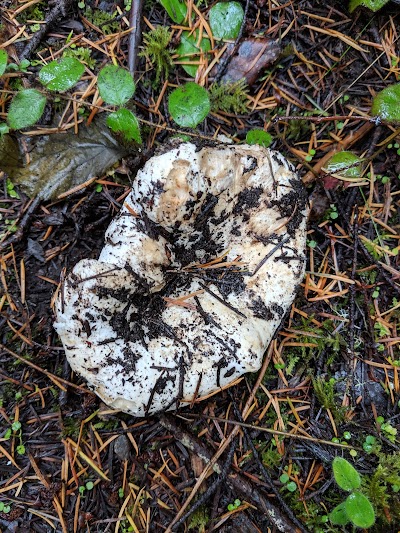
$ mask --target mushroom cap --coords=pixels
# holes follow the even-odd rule
[[[307,206],[307,198],[300,179],[280,153],[259,146],[239,145],[197,146],[191,143],[184,143],[173,149],[152,157],[138,174],[132,190],[120,212],[109,226],[99,260],[81,260],[68,276],[57,300],[55,327],[62,340],[68,360],[73,370],[84,377],[104,402],[114,408],[139,416],[174,408],[216,391],[244,374],[260,369],[264,352],[291,303],[304,273]]]

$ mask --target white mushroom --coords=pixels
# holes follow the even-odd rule
[[[57,301],[55,327],[61,338],[71,367],[86,379],[95,392],[111,407],[139,416],[173,408],[215,391],[235,380],[244,373],[259,370],[266,347],[292,302],[304,272],[307,199],[300,180],[280,153],[257,146],[220,145],[199,147],[190,143],[185,143],[165,153],[152,157],[138,174],[132,191],[119,214],[109,226],[99,260],[84,260],[78,263],[68,277]]]

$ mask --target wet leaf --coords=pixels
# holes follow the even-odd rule
[[[0,76],[4,73],[7,65],[7,61],[8,57],[6,52],[4,49],[0,49]]]
[[[349,519],[346,512],[345,506],[345,502],[342,502],[337,506],[333,509],[329,515],[330,522],[334,525],[341,525],[343,526],[349,523]]]
[[[210,40],[206,38],[202,38],[200,44],[198,38],[199,36],[197,31],[191,33],[188,31],[183,31],[181,37],[181,41],[176,50],[177,53],[183,61],[190,61],[196,64],[191,65],[181,65],[182,67],[190,76],[195,77],[198,69],[199,58],[200,54],[209,51],[211,48]]]
[[[99,73],[97,82],[100,95],[103,100],[108,104],[119,106],[125,104],[133,95],[135,91],[135,83],[130,73],[126,70],[120,67],[113,65],[108,65],[102,69]]]
[[[339,487],[346,491],[350,491],[359,488],[361,484],[361,478],[358,472],[347,460],[340,457],[335,457],[332,464],[332,467],[335,480]]]
[[[273,140],[273,138],[271,134],[260,129],[255,129],[249,131],[246,135],[246,143],[252,145],[257,144],[266,147],[270,146]]]
[[[383,120],[389,122],[400,123],[400,84],[395,84],[386,88],[377,94],[373,100],[371,111],[372,115],[378,116]]]
[[[349,6],[349,10],[351,14],[357,7],[363,6],[369,8],[371,11],[375,12],[382,8],[383,6],[389,2],[389,0],[350,0]]]
[[[355,153],[348,151],[341,151],[343,152],[338,152],[331,157],[326,164],[325,169],[329,174],[335,174],[344,178],[360,178],[362,171],[361,161]]]
[[[351,522],[356,526],[362,528],[369,528],[374,524],[375,520],[375,513],[371,503],[362,493],[354,492],[348,496],[344,503],[346,513]]]
[[[261,71],[276,61],[280,54],[281,48],[277,41],[270,39],[262,38],[258,39],[254,38],[248,38],[241,42],[235,54],[230,61],[226,71],[221,80],[225,82],[239,81],[240,79],[244,78],[249,86],[253,85],[258,79]],[[225,54],[229,55],[233,52],[234,45],[229,43]]]
[[[139,144],[143,143],[142,142],[140,131],[139,123],[135,115],[129,110],[125,108],[120,108],[115,112],[109,115],[106,120],[106,124],[112,131],[121,133],[126,141],[134,141]]]
[[[74,86],[79,80],[83,74],[85,69],[84,65],[79,61],[72,57],[66,57],[58,61],[52,61],[41,69],[39,73],[39,79],[46,88],[52,91],[58,91],[62,92],[67,90]]]
[[[195,128],[199,123],[203,121],[210,111],[210,99],[208,93],[204,88],[193,82],[190,82],[174,90],[170,95],[168,107],[170,113],[174,121],[181,127],[186,127]]]
[[[217,39],[236,39],[239,33],[244,17],[244,11],[241,5],[237,2],[219,2],[210,9],[209,18],[210,25],[213,35]]]
[[[170,17],[175,23],[180,24],[185,20],[187,13],[187,7],[185,2],[181,0],[160,0],[160,2],[163,6],[167,12]]]
[[[9,128],[6,123],[2,122],[1,124],[0,122],[0,136],[1,136],[9,132]]]
[[[21,129],[33,125],[39,120],[43,113],[46,103],[46,97],[38,91],[34,89],[26,89],[18,92],[14,97],[11,103],[8,111],[7,122],[12,129]]]
[[[95,176],[101,176],[122,157],[127,154],[127,150],[118,144],[103,120],[98,120],[88,127],[80,126],[78,136],[72,133],[58,134],[40,137],[30,137],[24,136],[24,142],[29,144],[25,150],[19,144],[18,140],[10,135],[3,136],[0,140],[0,159],[2,163],[2,169],[7,173],[14,183],[18,184],[28,196],[33,197],[38,196],[45,200],[53,198],[75,186],[80,184]],[[27,150],[31,156],[28,165],[23,155]]]

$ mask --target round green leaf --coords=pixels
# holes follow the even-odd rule
[[[349,6],[349,10],[351,14],[356,8],[360,6],[364,6],[368,8],[372,11],[375,12],[382,8],[383,6],[389,2],[389,0],[350,0]]]
[[[193,82],[190,82],[172,91],[169,100],[168,109],[174,121],[181,127],[186,127],[195,128],[199,123],[203,121],[210,111],[210,101],[208,93],[204,88]]]
[[[344,526],[345,525],[349,522],[349,518],[346,511],[345,506],[345,502],[342,502],[337,506],[333,509],[329,515],[330,522],[334,525],[340,525]]]
[[[244,17],[244,11],[240,3],[236,2],[219,2],[210,9],[209,18],[210,25],[213,35],[217,39],[234,39],[238,36]]]
[[[343,151],[335,154],[329,159],[324,169],[330,174],[336,174],[344,178],[359,178],[362,172],[361,160],[352,152],[348,151]]]
[[[375,513],[371,503],[362,493],[354,492],[348,496],[344,503],[346,513],[349,519],[355,526],[363,528],[369,528],[374,524],[375,520]]]
[[[79,80],[83,74],[85,67],[80,61],[72,57],[65,57],[58,61],[52,61],[41,69],[39,73],[39,79],[46,88],[52,91],[58,91],[62,92],[67,90],[74,86]]]
[[[137,119],[135,115],[129,110],[125,108],[119,108],[116,112],[112,113],[107,117],[106,122],[107,125],[112,131],[121,133],[126,141],[134,141],[139,144],[143,143],[142,142],[139,124]]]
[[[373,100],[371,111],[372,115],[379,116],[382,120],[396,123],[400,123],[400,84],[395,84],[386,88],[377,94]]]
[[[4,49],[0,49],[0,76],[4,73],[7,65],[7,61],[8,57],[6,52]]]
[[[0,125],[0,137],[5,134],[9,133],[9,128],[5,122],[1,122]]]
[[[356,489],[360,487],[361,483],[361,479],[359,474],[355,468],[345,459],[338,457],[336,457],[333,461],[332,465],[334,477],[337,484],[344,490],[348,491]]]
[[[273,138],[271,134],[260,129],[255,129],[249,131],[246,135],[246,143],[250,145],[258,144],[264,147],[270,146],[273,140]]]
[[[290,479],[288,474],[284,473],[280,476],[280,478],[279,479],[281,483],[286,484],[289,480]]]
[[[175,23],[180,24],[185,20],[187,13],[187,6],[185,2],[181,0],[160,0],[160,2],[163,6],[167,12],[170,17]]]
[[[99,73],[97,82],[99,91],[101,97],[106,103],[118,106],[125,104],[133,95],[135,91],[135,83],[130,73],[126,70],[120,67],[113,65],[108,65],[102,69]]]
[[[42,115],[46,104],[46,97],[38,91],[34,89],[26,89],[18,92],[14,97],[10,105],[8,112],[7,121],[10,127],[14,129],[21,129],[32,125],[38,121]]]
[[[181,65],[182,67],[190,76],[195,77],[198,69],[198,58],[193,54],[199,54],[209,51],[211,48],[210,40],[206,38],[202,38],[200,43],[198,43],[198,31],[191,33],[188,31],[183,31],[181,37],[181,41],[176,51],[182,60],[186,61],[190,61],[194,63],[193,65]]]

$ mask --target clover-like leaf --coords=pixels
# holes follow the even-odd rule
[[[160,0],[160,2],[163,6],[167,12],[170,17],[175,23],[180,24],[185,20],[187,13],[187,7],[186,3],[182,0]]]
[[[372,526],[375,522],[375,513],[371,503],[370,502],[367,497],[360,493],[354,492],[347,497],[344,503],[346,513],[349,519],[355,526],[366,529]]]
[[[129,110],[125,108],[119,108],[116,112],[112,113],[107,117],[106,122],[107,126],[113,131],[116,132],[121,133],[126,141],[134,141],[139,144],[143,143],[142,142],[139,124],[138,120],[134,114]]]
[[[389,0],[350,0],[349,6],[349,10],[351,14],[357,7],[363,6],[366,7],[372,11],[375,12],[382,8],[383,6],[389,2]]]
[[[85,69],[84,65],[79,61],[72,57],[65,57],[58,61],[52,61],[41,69],[39,73],[39,79],[46,88],[52,91],[59,91],[61,92],[66,91],[74,86],[79,80],[83,74]]]
[[[361,161],[357,155],[352,152],[348,151],[341,151],[333,155],[328,161],[324,169],[330,174],[335,174],[343,178],[359,178],[362,172],[362,168]]]
[[[182,60],[194,63],[192,64],[181,64],[182,67],[190,76],[195,77],[198,69],[198,57],[195,56],[208,51],[211,49],[210,39],[202,38],[199,44],[199,36],[197,31],[191,33],[188,31],[183,31],[181,37],[181,41],[176,51]]]
[[[46,103],[46,97],[38,91],[34,89],[25,89],[20,91],[16,94],[11,102],[8,112],[7,121],[10,127],[14,129],[21,129],[33,125],[39,120],[43,113]]]
[[[396,123],[400,123],[400,84],[394,84],[384,89],[374,97],[371,110],[372,115],[380,117],[384,121]]]
[[[216,39],[234,39],[238,36],[244,17],[244,11],[240,3],[236,2],[219,2],[212,7],[209,13],[209,19],[210,25],[213,35]]]
[[[261,129],[254,129],[247,132],[246,137],[246,143],[250,145],[258,144],[264,147],[270,146],[273,140],[273,138],[271,134]]]
[[[339,487],[346,491],[350,491],[359,488],[361,484],[361,478],[358,472],[346,459],[339,457],[335,457],[332,464],[332,467],[335,480]]]
[[[210,100],[208,92],[204,88],[193,82],[189,82],[173,91],[169,98],[168,109],[174,121],[181,127],[186,127],[195,128],[199,123],[203,121],[210,111]]]
[[[97,82],[100,95],[103,100],[108,104],[119,106],[125,104],[133,95],[135,91],[135,83],[130,73],[126,70],[120,67],[113,65],[107,65],[99,73]]]
[[[334,525],[338,525],[343,526],[349,523],[349,521],[350,521],[345,508],[345,502],[342,502],[333,509],[329,515],[330,522]]]
[[[4,49],[0,49],[0,76],[4,73],[7,65],[8,56],[6,51]]]

